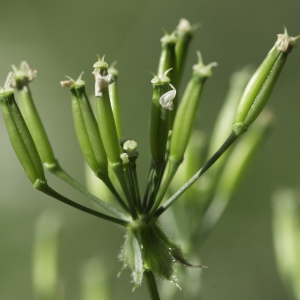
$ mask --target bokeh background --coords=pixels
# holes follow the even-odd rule
[[[205,88],[198,127],[210,132],[227,89],[229,75],[238,68],[250,63],[258,65],[276,41],[276,33],[282,33],[284,24],[292,35],[300,34],[300,0],[199,0],[128,0],[124,1],[108,0],[87,1],[45,0],[10,1],[0,0],[0,81],[2,85],[12,63],[17,64],[24,59],[40,72],[32,87],[39,111],[57,156],[62,166],[80,181],[84,183],[84,166],[73,128],[69,92],[59,86],[59,82],[66,75],[76,78],[83,69],[88,91],[93,92],[92,66],[96,58],[95,54],[107,54],[107,62],[118,61],[121,108],[124,134],[138,141],[140,150],[139,169],[142,185],[145,181],[149,162],[148,125],[151,94],[150,76],[144,69],[156,71],[160,50],[161,27],[171,32],[182,17],[201,25],[191,46],[185,78],[186,83],[192,65],[196,60],[195,52],[200,48],[205,62],[217,61],[219,65]],[[203,246],[201,254],[202,260],[210,268],[203,272],[203,299],[265,299],[288,299],[277,274],[273,250],[271,226],[271,196],[274,190],[283,186],[299,187],[300,170],[298,158],[300,153],[299,132],[299,113],[300,51],[296,49],[290,56],[272,96],[269,105],[277,115],[277,123],[273,132],[265,142],[244,183],[215,229]],[[120,279],[115,278],[122,264],[117,259],[124,233],[117,227],[56,202],[33,189],[20,166],[11,147],[2,118],[0,119],[0,300],[33,299],[31,269],[34,234],[34,225],[38,216],[46,210],[58,211],[63,220],[63,229],[60,246],[60,271],[67,299],[80,299],[80,275],[84,262],[95,255],[101,257],[108,271],[114,299],[149,299],[144,286],[131,293],[130,272],[124,272]],[[49,183],[69,197],[80,200],[80,196],[49,175]]]

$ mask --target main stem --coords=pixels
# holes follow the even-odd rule
[[[160,300],[160,298],[157,287],[156,281],[154,275],[152,271],[148,270],[149,271],[145,271],[144,273],[146,280],[147,286],[152,300]]]

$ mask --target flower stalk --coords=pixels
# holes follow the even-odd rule
[[[129,224],[129,220],[112,217],[110,216],[94,210],[77,203],[60,194],[54,190],[48,185],[46,181],[37,180],[34,185],[34,189],[35,188],[45,194],[59,201],[75,208],[89,214],[97,217],[114,223],[122,226],[127,227]]]
[[[208,200],[203,209],[202,225],[201,232],[199,235],[202,243],[204,241],[204,237],[207,236],[214,227],[235,193],[242,180],[249,165],[257,151],[270,132],[274,124],[274,115],[269,111],[264,111],[250,129],[248,133],[244,137],[232,150],[224,163],[224,166],[216,183],[215,181],[214,195]]]

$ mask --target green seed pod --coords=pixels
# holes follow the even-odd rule
[[[121,151],[116,126],[109,95],[108,86],[114,82],[114,81],[111,75],[107,73],[107,65],[103,58],[98,57],[98,61],[93,65],[95,69],[93,73],[95,77],[95,89],[96,103],[97,121],[104,148],[110,165],[116,175],[128,202],[130,212],[134,220],[137,218],[137,213],[133,201],[131,192],[127,185],[123,170],[123,164],[120,157]]]
[[[12,145],[16,154],[32,184],[35,184],[36,181],[46,181],[45,177],[42,163],[36,147],[26,124],[16,103],[12,89],[9,88],[5,89],[0,89],[0,99],[1,107],[4,119],[10,139]]]
[[[168,114],[165,109],[161,108],[159,101],[160,97],[167,91],[168,87],[167,85],[153,85],[153,91],[151,111],[150,135],[150,148],[153,161],[164,161],[168,136],[169,128],[169,121]]]
[[[111,104],[115,122],[118,135],[119,139],[122,136],[121,123],[120,111],[119,102],[118,88],[117,84],[118,76],[118,71],[115,67],[116,62],[115,62],[108,68],[108,73],[112,75],[112,80],[113,78],[114,82],[108,86]]]
[[[184,155],[189,139],[191,135],[197,110],[200,100],[204,83],[208,77],[212,76],[212,67],[216,66],[216,63],[212,63],[206,66],[203,64],[200,52],[198,52],[198,64],[194,65],[193,69],[194,69],[192,77],[189,82],[185,91],[176,115],[172,132],[170,144],[170,151],[167,169],[167,174],[159,190],[153,206],[151,208],[150,215],[154,214],[158,208],[165,194],[170,183],[183,160]],[[149,221],[150,217],[146,217],[146,221]]]
[[[152,80],[153,87],[153,91],[151,111],[150,134],[150,147],[152,158],[154,162],[164,161],[166,152],[166,146],[168,138],[169,128],[169,113],[172,108],[172,102],[175,96],[176,92],[174,89],[168,92],[170,79],[165,75],[171,70],[167,70],[162,76],[155,76]],[[167,100],[169,92],[174,94]]]
[[[187,55],[188,48],[191,40],[194,34],[194,29],[191,25],[188,20],[184,19],[181,19],[177,27],[175,32],[177,39],[175,50],[176,56],[177,79],[177,81],[178,86],[181,80]]]
[[[171,139],[170,148],[170,154],[169,158],[170,160],[180,164],[182,162],[183,158],[193,127],[198,105],[199,105],[203,88],[203,85],[207,78],[212,75],[212,67],[216,66],[216,63],[211,63],[206,66],[204,65],[199,51],[198,54],[198,64],[193,67],[194,71],[192,76],[186,88],[179,107],[176,116],[174,123]]]
[[[18,69],[14,66],[12,66],[14,71],[14,77],[12,81],[12,85],[17,91],[18,101],[20,110],[32,137],[42,161],[44,164],[49,166],[54,165],[57,163],[49,140],[35,105],[33,99],[29,86],[29,82],[31,82],[36,76],[36,70],[32,70],[27,63],[28,62],[23,61]]]
[[[170,77],[173,84],[174,82],[174,77],[176,74],[176,64],[175,47],[177,39],[174,32],[170,35],[166,33],[161,39],[162,50],[159,62],[158,70],[157,75],[158,73],[158,77],[162,77],[167,70],[172,69],[172,72],[170,73]]]
[[[100,132],[102,139],[110,164],[120,163],[120,149],[119,145],[117,132],[112,111],[110,106],[108,93],[104,93],[102,97],[97,97],[97,119]]]
[[[158,70],[157,74],[159,78],[164,76],[167,70],[170,70],[169,77],[172,84],[176,89],[177,87],[177,74],[176,59],[175,48],[177,40],[176,35],[175,37],[175,32],[174,32],[170,35],[166,33],[161,39],[162,50],[159,63]],[[172,110],[170,113],[169,121],[170,125],[169,124],[170,128],[172,128],[178,105],[178,100],[176,96],[176,94],[172,102],[173,104]]]
[[[108,90],[108,86],[114,82],[111,75],[107,73],[107,68],[104,64],[108,65],[100,57],[98,62],[94,64],[95,69],[93,73],[95,76],[95,94],[97,98],[96,108],[97,112],[97,119],[100,133],[107,156],[110,164],[120,163],[120,149],[117,131],[115,122],[113,114]],[[101,64],[100,68],[98,65]]]
[[[284,34],[279,34],[276,42],[273,48],[272,48],[263,62],[252,76],[242,96],[237,112],[234,123],[234,129],[236,134],[240,134],[246,130],[250,126],[260,113],[268,100],[286,60],[288,55],[296,45],[296,39],[300,37],[289,37],[286,30]]]
[[[87,162],[90,167],[99,178],[107,176],[108,172],[108,165],[107,156],[101,139],[97,122],[94,115],[88,98],[85,91],[85,82],[81,79],[82,73],[75,83],[73,80],[61,82],[62,86],[69,86],[72,94],[72,109],[75,128],[77,137],[82,151]]]
[[[170,118],[173,108],[173,102],[176,95],[176,89],[170,84],[170,80],[167,74],[170,70],[165,71],[162,76],[155,75],[151,81],[153,85],[153,93],[151,111],[150,134],[150,148],[152,157],[151,168],[148,179],[148,183],[144,197],[144,206],[148,206],[147,210],[151,208],[162,178],[165,165],[166,150],[170,128]],[[170,85],[171,90],[168,89]]]

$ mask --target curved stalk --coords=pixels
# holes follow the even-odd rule
[[[110,216],[94,210],[77,203],[63,196],[51,188],[46,182],[46,181],[37,180],[35,184],[34,183],[34,188],[64,203],[77,209],[100,218],[114,223],[126,227],[129,225],[129,221],[113,217]]]
[[[44,164],[45,168],[58,177],[67,183],[81,193],[87,197],[96,204],[98,205],[112,214],[119,218],[123,219],[127,219],[128,217],[127,215],[113,206],[95,196],[87,190],[84,186],[79,183],[67,173],[63,170],[57,161],[55,165],[50,165]]]
[[[237,139],[241,134],[241,133],[237,134],[234,130],[232,132],[224,143],[220,148],[204,165],[189,181],[185,184],[171,197],[158,209],[156,211],[153,215],[157,218],[181,196],[193,183],[211,167],[221,156]],[[148,215],[148,219],[152,218]]]

